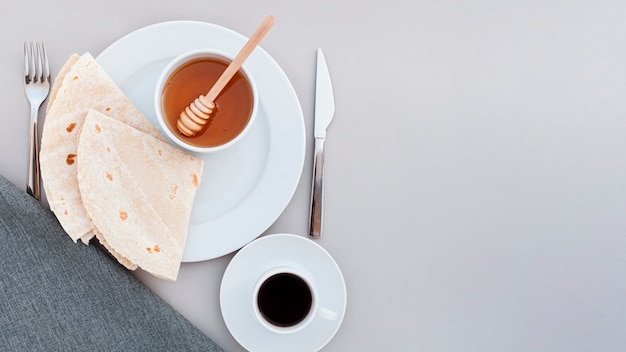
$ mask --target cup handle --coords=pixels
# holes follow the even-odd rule
[[[317,316],[323,319],[328,320],[336,320],[338,317],[338,313],[322,307],[318,307],[317,312]]]

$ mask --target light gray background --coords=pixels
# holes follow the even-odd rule
[[[291,80],[301,102],[308,133],[305,169],[293,201],[267,233],[286,232],[304,235],[307,231],[313,123],[315,49],[324,48],[336,92],[336,117],[327,135],[325,236],[318,242],[334,256],[346,278],[349,306],[344,323],[325,351],[622,351],[626,349],[626,7],[623,1],[494,1],[398,1],[297,1],[189,0],[25,1],[5,2],[0,13],[0,96],[2,109],[0,139],[0,172],[22,187],[26,181],[28,106],[22,87],[22,45],[26,39],[46,42],[54,74],[71,53],[90,51],[95,55],[125,33],[160,21],[188,19],[215,23],[249,35],[265,15],[274,14],[277,23],[261,45],[276,59]],[[169,284],[138,272],[142,280],[228,351],[242,350],[226,329],[219,308],[219,282],[232,255],[209,261],[183,265],[178,282]]]

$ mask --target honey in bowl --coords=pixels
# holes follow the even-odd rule
[[[204,129],[194,136],[189,137],[179,132],[176,126],[178,118],[185,108],[199,96],[206,94],[224,71],[228,65],[227,61],[213,57],[202,57],[190,60],[174,71],[163,85],[161,100],[161,107],[164,120],[168,128],[177,138],[190,145],[202,148],[221,146],[236,138],[247,126],[253,113],[254,99],[251,85],[239,69],[214,101],[216,107]]]

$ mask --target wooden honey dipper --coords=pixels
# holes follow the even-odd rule
[[[188,137],[193,137],[204,128],[215,108],[215,100],[220,93],[232,78],[255,48],[268,32],[274,23],[274,17],[270,15],[264,19],[242,48],[206,95],[202,95],[197,98],[181,113],[177,122],[177,129],[183,134]]]

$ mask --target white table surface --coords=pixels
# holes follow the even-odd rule
[[[90,51],[95,55],[124,34],[155,22],[185,19],[215,23],[249,35],[266,14],[274,14],[277,23],[261,45],[283,68],[299,96],[307,130],[307,153],[300,185],[284,213],[266,233],[306,234],[311,176],[315,49],[322,47],[330,67],[336,98],[336,114],[327,137],[325,223],[323,239],[316,241],[331,253],[344,273],[348,292],[348,310],[343,325],[324,351],[622,351],[626,349],[626,10],[624,1],[449,1],[347,1],[139,0],[17,2],[3,3],[0,15],[0,94],[1,100],[0,173],[21,187],[26,187],[28,105],[22,87],[23,41],[43,41],[47,46],[54,75],[70,54]],[[232,254],[213,260],[183,265],[177,283],[161,281],[139,272],[138,277],[229,352],[243,350],[226,329],[219,307],[219,283]]]

